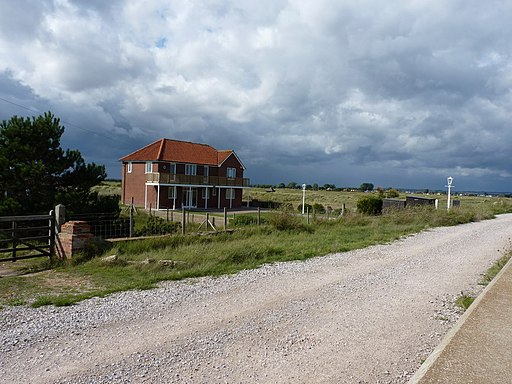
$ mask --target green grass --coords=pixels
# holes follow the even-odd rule
[[[479,283],[481,285],[488,285],[496,276],[501,270],[505,266],[512,256],[512,250],[495,262],[483,275]],[[476,298],[465,294],[461,291],[461,295],[455,300],[455,304],[461,308],[467,310]]]
[[[488,285],[501,270],[507,263],[510,259],[512,256],[512,252],[509,252],[494,263],[483,275],[479,283],[481,285]]]
[[[306,259],[335,252],[342,252],[388,242],[431,227],[450,225],[491,218],[495,212],[495,206],[473,205],[475,206],[447,211],[422,208],[399,211],[381,216],[366,216],[350,213],[337,220],[324,220],[317,218],[308,227],[303,217],[285,212],[267,214],[269,224],[260,226],[245,226],[233,232],[221,232],[202,235],[195,234],[167,236],[149,239],[114,243],[102,256],[117,255],[116,261],[106,262],[100,257],[90,258],[85,255],[68,261],[57,261],[51,264],[41,262],[27,263],[22,267],[27,271],[45,271],[30,275],[0,278],[0,305],[11,305],[25,303],[35,306],[48,305],[70,305],[83,299],[131,289],[148,289],[156,286],[160,281],[202,276],[216,276],[235,273],[244,269],[256,268],[266,263]],[[170,261],[174,262],[166,265],[161,261]]]
[[[474,301],[475,299],[476,298],[465,294],[462,292],[461,291],[461,295],[456,299],[455,304],[461,308],[465,310],[467,310]]]

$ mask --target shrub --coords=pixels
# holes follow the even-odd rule
[[[319,213],[321,214],[326,212],[325,208],[322,204],[318,203],[314,203],[316,204],[313,204],[313,210],[314,208],[315,213]]]
[[[313,209],[312,205],[306,203],[305,205],[304,203],[304,212],[307,212],[309,208],[309,210],[310,214],[312,211],[312,207]],[[298,211],[301,212],[302,212],[302,204],[299,204],[298,207]]]
[[[257,216],[253,215],[236,215],[232,221],[233,226],[242,226],[257,225]],[[265,224],[267,223],[267,219],[265,217],[261,216],[260,217],[260,224]]]
[[[383,204],[382,199],[374,196],[366,196],[359,199],[357,203],[357,209],[359,213],[370,215],[378,215],[382,213],[382,206]]]
[[[163,219],[159,217],[155,216],[150,216],[147,221],[142,228],[136,231],[136,236],[154,235],[176,233],[179,229],[181,227],[181,223],[177,222],[167,222]]]
[[[388,189],[385,194],[387,198],[395,198],[399,197],[399,192],[395,189]]]
[[[280,231],[288,231],[292,230],[301,231],[309,231],[308,227],[303,223],[303,218],[300,217],[293,214],[288,210],[280,210],[273,213],[270,217],[270,224],[276,229]]]

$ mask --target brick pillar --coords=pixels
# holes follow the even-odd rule
[[[90,231],[90,226],[84,221],[69,221],[61,226],[61,232],[57,235],[56,247],[58,258],[72,258],[74,254],[81,251],[86,247],[93,237],[92,233]]]

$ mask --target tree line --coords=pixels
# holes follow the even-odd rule
[[[358,187],[338,187],[334,184],[327,183],[322,185],[316,183],[312,184],[306,184],[306,190],[311,190],[315,191],[320,190],[346,191],[358,190],[365,192],[366,190],[370,192],[374,190],[374,185],[371,183],[363,183]],[[302,185],[296,182],[292,182],[284,183],[283,182],[276,184],[252,184],[251,187],[261,188],[292,189],[302,189]]]

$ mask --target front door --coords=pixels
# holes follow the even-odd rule
[[[183,208],[197,208],[197,188],[185,187],[183,190]]]

